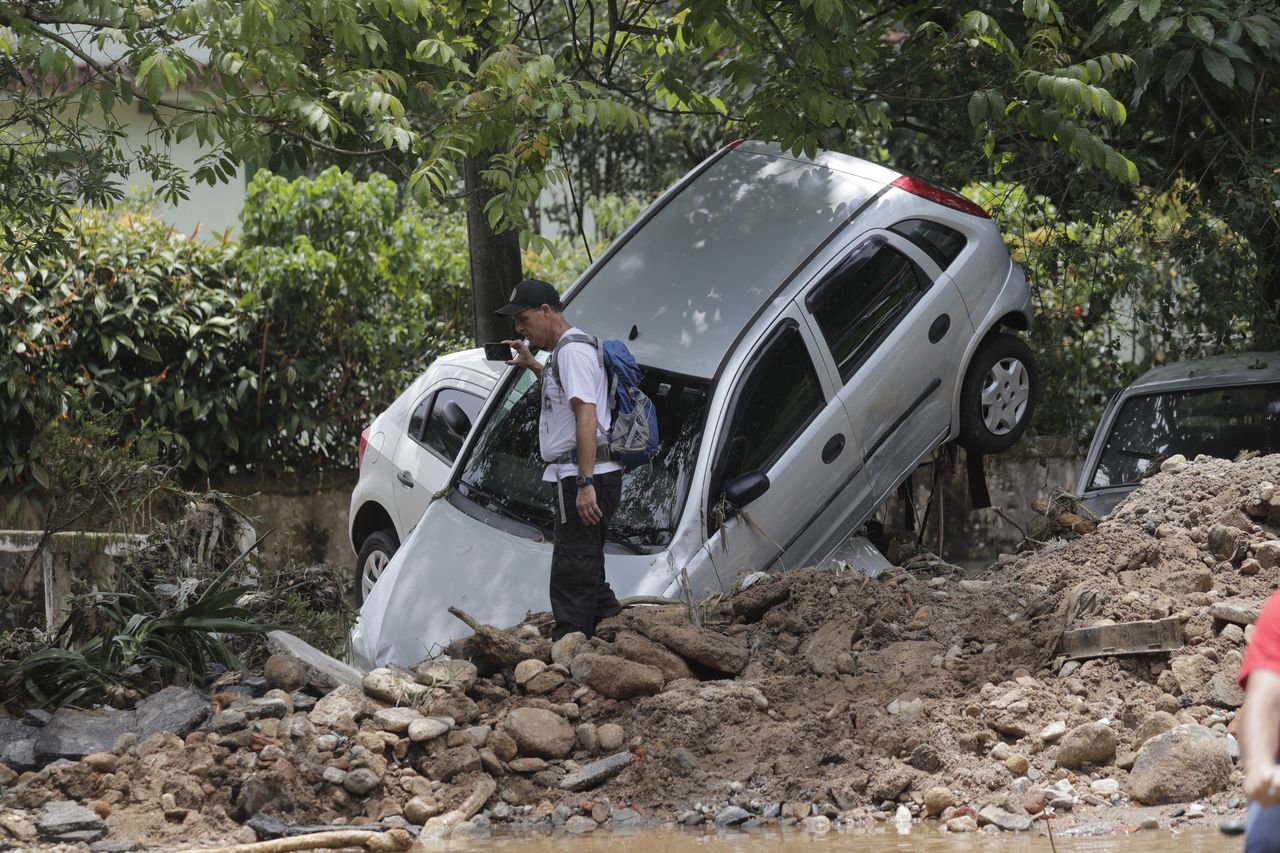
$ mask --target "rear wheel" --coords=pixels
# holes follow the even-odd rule
[[[353,590],[359,603],[363,603],[399,546],[398,540],[393,530],[386,529],[373,532],[362,543],[357,558],[354,575]]]
[[[1004,333],[992,333],[985,339],[973,356],[965,376],[960,399],[960,443],[966,450],[987,454],[999,453],[1009,449],[1018,441],[1029,423],[1039,396],[1038,374],[1032,351],[1020,338]]]

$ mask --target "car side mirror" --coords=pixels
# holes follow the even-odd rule
[[[734,506],[740,508],[745,507],[765,493],[770,488],[770,481],[766,474],[760,471],[751,471],[738,475],[725,483],[724,492],[727,501]]]
[[[466,437],[472,425],[469,417],[455,401],[450,401],[445,406],[443,412],[443,418],[448,429],[459,437]]]

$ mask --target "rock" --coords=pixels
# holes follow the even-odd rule
[[[1257,559],[1251,558],[1244,559],[1240,566],[1239,571],[1242,576],[1256,576],[1261,570],[1261,565]]]
[[[273,719],[282,719],[289,711],[287,695],[277,691],[275,696],[254,699],[242,704],[240,708],[248,720]]]
[[[367,696],[390,705],[417,705],[427,699],[434,688],[423,685],[406,675],[387,668],[379,668],[371,671],[362,680],[362,689]]]
[[[927,816],[935,817],[956,804],[955,796],[950,789],[942,786],[933,786],[926,791],[924,797],[924,803]]]
[[[315,648],[301,639],[287,632],[276,630],[267,633],[268,648],[275,654],[288,655],[303,663],[306,673],[306,684],[320,694],[328,693],[343,685],[361,688],[363,675],[361,671]]]
[[[89,846],[90,853],[131,853],[144,849],[139,842],[127,839],[105,839],[91,843]]]
[[[737,675],[746,667],[748,654],[744,638],[728,636],[689,624],[675,624],[653,620],[636,622],[645,635],[686,659],[722,673]]]
[[[508,765],[509,769],[515,772],[523,774],[531,774],[540,772],[547,769],[550,766],[547,761],[541,758],[527,757],[513,759]]]
[[[1020,802],[1021,808],[1029,814],[1034,815],[1040,814],[1045,808],[1047,804],[1047,799],[1045,791],[1040,788],[1028,788],[1022,795]]]
[[[1163,711],[1154,711],[1146,716],[1135,730],[1132,740],[1135,751],[1152,738],[1171,730],[1179,725],[1177,719],[1170,713]]]
[[[117,756],[109,752],[100,752],[88,755],[83,759],[83,763],[96,773],[114,773],[116,769],[118,760]]]
[[[618,632],[614,640],[614,647],[619,655],[629,660],[657,668],[666,682],[695,677],[693,672],[685,660],[665,647],[634,631],[624,630]]]
[[[830,819],[824,815],[813,815],[802,820],[802,830],[816,834],[824,834],[830,831],[832,826]]]
[[[358,797],[364,797],[370,794],[381,785],[381,780],[375,771],[367,767],[360,767],[348,772],[342,784],[345,790]]]
[[[317,727],[342,731],[345,727],[354,733],[355,721],[367,714],[369,705],[362,688],[344,684],[320,699],[307,715],[309,721]]]
[[[1257,562],[1260,570],[1267,570],[1280,568],[1280,540],[1274,539],[1253,545],[1254,558]]]
[[[425,824],[427,820],[440,814],[442,810],[439,804],[434,800],[426,797],[418,796],[410,799],[405,805],[403,815],[410,823],[420,825]]]
[[[448,658],[440,658],[419,664],[415,672],[417,681],[421,684],[431,687],[457,691],[463,694],[470,692],[476,684],[478,677],[477,665],[465,660],[455,660]]]
[[[248,726],[248,717],[239,710],[229,709],[214,713],[202,724],[200,731],[222,735],[241,730]]]
[[[1210,705],[1223,708],[1240,708],[1244,701],[1244,691],[1240,688],[1237,677],[1240,667],[1241,657],[1239,652],[1232,652],[1220,665],[1220,669],[1211,676],[1203,700]]]
[[[634,761],[634,755],[630,752],[619,752],[600,760],[589,763],[563,777],[559,784],[561,789],[576,791],[583,791],[601,784],[619,773]]]
[[[495,757],[503,761],[509,761],[515,758],[518,753],[518,746],[514,739],[507,733],[501,730],[491,732],[487,741],[487,748],[493,752]]]
[[[614,699],[626,699],[657,694],[661,690],[664,683],[662,672],[657,668],[615,656],[584,653],[574,658],[571,663],[571,669],[574,679],[587,685],[602,695]]]
[[[976,832],[978,828],[978,822],[971,816],[967,815],[963,815],[947,820],[945,825],[948,832],[957,833],[961,833]]]
[[[587,648],[587,637],[581,632],[573,632],[566,635],[552,644],[551,651],[552,662],[567,667],[576,655]]]
[[[1209,529],[1207,543],[1209,550],[1219,561],[1232,561],[1248,541],[1248,534],[1238,528],[1222,524],[1214,524]]]
[[[1024,815],[1017,815],[993,805],[987,805],[978,812],[977,821],[979,826],[991,824],[1004,831],[1025,831],[1031,828],[1032,822],[1031,818]]]
[[[449,693],[441,694],[437,692],[432,694],[431,698],[423,704],[419,708],[425,715],[452,719],[459,724],[465,725],[475,722],[481,715],[479,707],[472,699],[464,695]]]
[[[1087,765],[1102,766],[1114,760],[1117,744],[1115,733],[1106,725],[1097,722],[1082,724],[1068,731],[1060,740],[1057,747],[1056,760],[1059,766],[1071,769],[1078,769]]]
[[[838,618],[825,622],[814,632],[801,649],[801,653],[814,673],[820,675],[834,675],[839,671],[838,661],[842,655],[849,654],[852,643],[861,635],[865,620],[860,613],[858,618]]]
[[[1151,739],[1141,749],[1130,773],[1129,788],[1134,798],[1147,806],[1195,800],[1224,790],[1230,782],[1232,764],[1225,738],[1200,725],[1184,725]]]
[[[447,783],[457,776],[481,770],[481,759],[478,751],[472,746],[468,744],[447,750],[428,764],[429,775],[434,779]]]
[[[524,688],[528,693],[534,695],[540,695],[552,692],[568,680],[560,671],[552,669],[548,669],[531,678]]]
[[[425,720],[421,713],[412,708],[404,707],[393,707],[376,710],[373,716],[373,722],[380,730],[398,734],[405,734],[410,732],[411,726],[416,722]],[[430,738],[418,738],[418,740],[425,740]]]
[[[59,801],[51,801],[46,803],[37,824],[37,831],[41,839],[56,842],[92,842],[104,837],[108,831],[107,826],[103,818],[90,809],[73,802]]]
[[[263,674],[271,688],[283,690],[288,693],[299,690],[307,684],[308,674],[305,664],[297,658],[288,654],[273,654],[267,660],[263,667]]]
[[[599,748],[606,752],[614,752],[621,748],[625,738],[625,734],[621,725],[614,723],[607,723],[597,727]]]
[[[1019,753],[1015,753],[1005,760],[1004,764],[1007,769],[1016,776],[1024,776],[1028,771],[1030,766],[1027,757]]]
[[[337,766],[327,766],[321,775],[324,782],[334,785],[343,785],[347,776],[347,771]]]
[[[1159,470],[1163,473],[1177,473],[1186,468],[1188,461],[1183,454],[1174,454],[1161,462]]]
[[[62,708],[55,713],[45,727],[39,729],[34,740],[33,752],[34,762],[41,766],[63,758],[73,760],[79,760],[89,754],[110,751],[119,737],[127,732],[135,732],[137,728],[135,712],[111,709],[102,711],[84,711]]]
[[[1090,790],[1094,795],[1104,798],[1108,798],[1118,793],[1120,789],[1120,784],[1117,780],[1109,778],[1103,778],[1093,781],[1090,785]]]
[[[540,674],[547,669],[548,664],[539,659],[527,659],[517,664],[514,670],[514,676],[516,684],[523,687],[536,676]]]
[[[1053,743],[1060,739],[1067,731],[1067,727],[1065,721],[1058,720],[1047,725],[1040,732],[1038,737],[1046,743]]]
[[[737,806],[727,806],[716,814],[714,820],[715,826],[722,828],[727,827],[737,826],[747,821],[751,816],[749,812],[742,808]]]
[[[1264,602],[1259,600],[1245,599],[1230,599],[1213,604],[1209,609],[1209,614],[1213,619],[1245,626],[1256,622]]]
[[[10,786],[18,779],[20,774],[2,763],[0,763],[0,789]]]
[[[1179,571],[1173,571],[1159,576],[1157,580],[1158,588],[1174,596],[1185,596],[1190,594],[1207,592],[1213,588],[1213,573],[1208,567],[1203,567]]]
[[[183,687],[170,686],[140,701],[136,707],[136,731],[142,739],[158,732],[172,732],[181,738],[195,730],[210,714],[209,699],[198,691]]]
[[[511,710],[501,727],[513,738],[522,754],[546,758],[563,758],[571,751],[576,741],[576,736],[570,724],[562,717],[554,712],[538,708],[522,707]]]
[[[590,817],[583,815],[575,815],[567,819],[564,825],[565,830],[572,834],[582,834],[593,831],[599,826],[596,821]]]
[[[24,725],[21,721],[8,718],[0,718],[0,763],[18,772],[35,769],[38,767],[35,756],[34,747],[39,728]]]

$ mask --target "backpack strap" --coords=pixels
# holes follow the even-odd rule
[[[561,337],[554,348],[547,364],[551,369],[557,384],[563,390],[556,357],[560,350],[565,346],[571,343],[590,343],[596,350],[600,366],[604,369],[604,359],[602,347],[597,339],[589,335],[583,334],[569,334]]]
[[[597,338],[586,334],[577,333],[562,336],[553,349],[547,364],[555,378],[557,386],[564,392],[556,356],[563,347],[572,343],[590,343],[595,349],[601,369],[606,371],[611,407],[616,379],[610,377],[605,365],[603,349]],[[597,425],[599,439],[597,445],[596,462],[600,463],[610,461],[608,435]],[[578,460],[578,450],[574,449],[554,460],[554,464],[576,464]],[[543,382],[542,395],[546,394],[546,386]]]

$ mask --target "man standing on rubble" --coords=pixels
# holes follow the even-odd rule
[[[1280,853],[1280,764],[1276,761],[1280,750],[1280,593],[1274,593],[1267,601],[1257,621],[1243,660],[1238,678],[1246,693],[1244,704],[1239,713],[1243,718],[1240,728],[1245,792],[1249,800],[1246,830],[1246,853]]]
[[[532,370],[542,381],[539,427],[540,454],[547,464],[543,477],[555,490],[554,546],[550,579],[550,599],[554,618],[553,641],[577,630],[591,637],[599,621],[621,612],[621,607],[605,576],[604,551],[608,525],[620,502],[623,466],[609,459],[607,442],[598,440],[609,433],[611,414],[608,379],[598,347],[586,340],[561,341],[568,336],[586,336],[563,317],[558,291],[546,282],[528,278],[513,290],[509,303],[495,313],[513,318],[517,339],[504,342],[518,353],[509,363]],[[545,368],[532,356],[529,344],[553,353]]]

